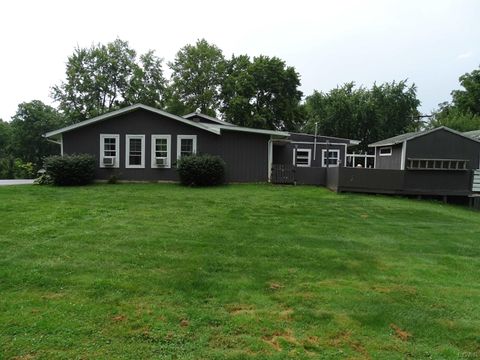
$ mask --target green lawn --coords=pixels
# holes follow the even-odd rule
[[[471,359],[480,357],[480,213],[465,208],[432,202],[390,197],[336,194],[317,187],[289,187],[262,185],[236,185],[207,189],[184,188],[177,185],[132,184],[63,188],[32,186],[0,187],[0,358],[37,359],[146,359],[250,359],[324,358],[329,359]]]

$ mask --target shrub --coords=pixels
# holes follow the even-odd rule
[[[79,155],[50,156],[45,158],[44,165],[46,172],[51,178],[55,185],[69,186],[74,185],[85,185],[90,183],[94,180],[96,161],[93,156],[86,154],[77,154]]]
[[[177,169],[180,177],[180,181],[183,185],[194,186],[211,186],[223,184],[225,181],[225,162],[220,157],[207,154],[202,154],[200,155],[192,155],[181,158],[177,163]]]
[[[23,179],[27,178],[29,179],[34,178],[35,174],[34,165],[30,162],[25,162],[20,159],[16,159],[12,156],[8,156],[4,158],[0,158],[0,179]]]

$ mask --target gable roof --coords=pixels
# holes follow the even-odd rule
[[[464,132],[463,134],[472,138],[476,139],[480,139],[480,130],[474,130],[472,131]]]
[[[426,130],[417,132],[411,132],[403,134],[393,137],[382,140],[368,145],[369,147],[390,146],[402,143],[411,140],[415,138],[420,137],[439,130],[445,130],[473,141],[480,142],[480,140],[478,140],[465,134],[449,128],[445,126],[441,126],[430,130]]]
[[[220,132],[214,129],[208,127],[204,124],[200,123],[178,116],[169,113],[146,105],[140,104],[136,104],[117,110],[89,119],[80,122],[66,127],[49,132],[48,132],[43,136],[48,138],[82,127],[101,121],[108,119],[131,112],[136,110],[141,109],[155,113],[189,125],[220,135]]]
[[[197,112],[194,112],[183,116],[183,118],[190,119],[196,117],[202,118],[222,125],[236,126],[236,125],[210,116],[208,115]]]

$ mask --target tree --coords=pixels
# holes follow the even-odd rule
[[[326,93],[315,91],[312,95],[307,97],[305,104],[305,109],[307,116],[307,123],[304,130],[312,133],[317,122],[321,135],[344,137],[361,141],[360,148],[367,149],[367,144],[386,138],[410,131],[416,130],[419,124],[418,119],[418,108],[420,102],[416,97],[416,90],[415,85],[408,86],[405,80],[380,85],[374,84],[371,90],[363,87],[357,88],[353,82],[345,84]]]
[[[453,90],[451,93],[452,97],[452,101],[439,104],[439,109],[433,113],[433,117],[428,125],[431,128],[443,125],[459,131],[463,131],[476,130],[480,129],[480,68],[463,75],[459,78],[460,85],[464,88],[459,90]]]
[[[10,123],[6,122],[4,122],[1,118],[0,121],[0,158],[2,158],[6,156],[9,152],[11,148],[11,128]]]
[[[19,104],[16,114],[12,118],[11,126],[12,134],[12,155],[20,159],[25,162],[30,162],[34,164],[36,169],[41,168],[45,156],[51,155],[59,153],[60,149],[59,145],[47,141],[42,135],[49,131],[59,128],[64,124],[62,118],[56,109],[43,103],[37,99],[32,101]]]
[[[250,61],[249,56],[242,55],[237,57],[233,56],[227,65],[226,76],[222,88],[221,98],[223,103],[221,108],[226,120],[239,125],[270,129],[289,130],[298,130],[303,121],[302,111],[299,105],[302,95],[298,88],[300,84],[299,75],[293,67],[288,67],[283,60],[275,57],[259,56]]]
[[[222,51],[214,45],[210,44],[204,39],[197,41],[195,45],[186,45],[177,53],[174,61],[167,64],[172,69],[171,84],[171,96],[169,103],[168,110],[172,112],[181,108],[180,104],[183,104],[183,111],[190,112],[198,110],[208,115],[215,116],[220,104],[219,95],[224,76],[225,66],[225,60]]]
[[[164,95],[166,84],[163,74],[161,59],[155,56],[154,52],[150,51],[140,56],[138,61],[136,51],[129,47],[128,42],[118,39],[106,45],[98,44],[88,48],[77,48],[72,55],[68,58],[66,70],[66,81],[52,88],[52,98],[59,103],[59,108],[64,114],[68,123],[74,123],[97,116],[103,113],[140,102],[155,107],[163,107],[165,100]]]

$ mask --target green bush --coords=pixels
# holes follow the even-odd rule
[[[54,184],[63,186],[84,185],[91,183],[94,179],[95,174],[96,160],[92,155],[84,154],[75,154],[73,155],[68,155],[60,156],[56,155],[45,158],[44,165],[46,172],[51,178]]]
[[[0,179],[30,179],[35,177],[35,172],[34,165],[30,162],[24,162],[20,159],[16,159],[12,156],[8,156],[0,159]]]
[[[225,162],[220,157],[207,154],[203,154],[197,155],[186,156],[180,159],[177,163],[177,170],[179,174],[180,181],[183,185],[192,186],[211,186],[223,184],[225,181]]]

